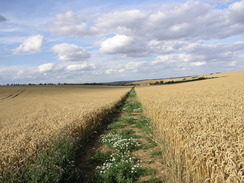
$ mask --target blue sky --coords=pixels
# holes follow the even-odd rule
[[[31,0],[2,0],[0,4],[0,84],[14,83],[75,82],[79,83],[86,82],[103,82],[121,80],[130,80],[152,78],[157,78],[205,74],[215,72],[224,72],[240,70],[244,70],[244,0],[239,1],[233,0],[220,0],[186,1],[180,0],[176,1],[158,0],[126,0],[122,1],[94,0],[85,1],[75,0],[45,0],[41,1]]]

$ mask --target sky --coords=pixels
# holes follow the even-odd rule
[[[198,1],[192,0],[188,1],[180,0],[70,0],[22,0],[0,0],[0,84],[23,83],[72,83],[103,82],[175,77],[244,70],[244,0],[206,0]]]

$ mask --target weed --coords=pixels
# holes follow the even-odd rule
[[[130,113],[133,112],[142,112],[142,108],[140,103],[137,101],[131,100],[127,100],[125,103],[125,105],[122,109],[122,111]]]
[[[136,119],[132,117],[125,117],[124,119],[123,117],[123,122],[129,124],[135,124],[137,120],[138,119]]]
[[[101,141],[105,144],[106,144],[111,148],[118,150],[120,152],[125,152],[132,151],[138,149],[138,148],[140,144],[138,140],[131,137],[127,138],[124,138],[127,136],[119,134],[111,134],[106,136],[102,136],[101,139]]]
[[[136,178],[138,177],[137,173],[139,169],[139,160],[129,154],[113,153],[115,154],[111,154],[110,158],[103,163],[102,165],[97,167],[97,172],[94,178],[91,182],[108,183],[112,182],[123,183],[127,182],[130,183],[135,182]]]
[[[128,97],[134,97],[132,98],[136,97],[136,93],[134,89],[132,89],[128,95]]]
[[[150,154],[151,159],[152,158],[156,156],[161,156],[162,155],[162,151],[155,151],[151,153]]]
[[[162,183],[162,181],[156,178],[152,178],[154,179],[150,179],[146,181],[142,181],[141,183]]]
[[[148,142],[149,143],[153,145],[155,148],[157,145],[158,144],[149,137],[145,137],[145,138]]]
[[[138,171],[139,176],[148,176],[155,175],[157,171],[156,170],[156,169],[147,168],[147,169],[142,168],[144,169],[140,168]]]
[[[154,142],[153,144],[151,143],[149,144],[147,144],[142,147],[143,150],[146,150],[152,148],[156,146]]]
[[[111,157],[112,152],[96,152],[92,157],[90,161],[92,163],[96,164],[100,164],[104,163],[108,158],[109,160],[110,155]]]
[[[148,134],[152,134],[153,132],[153,130],[151,126],[150,121],[149,119],[145,117],[140,117],[142,118],[138,120],[136,124],[136,127],[141,129]]]
[[[146,162],[147,164],[151,164],[155,162],[154,160],[150,160]]]
[[[113,123],[108,126],[108,129],[113,130],[115,130],[120,129],[125,127],[127,125],[122,124],[118,122],[119,123]]]

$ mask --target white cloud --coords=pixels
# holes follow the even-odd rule
[[[37,67],[38,71],[41,72],[45,72],[52,71],[55,65],[54,63],[46,63],[48,64],[43,64]]]
[[[103,53],[111,54],[116,53],[126,53],[128,50],[128,46],[133,42],[133,38],[130,37],[125,35],[115,35],[114,37],[110,38],[109,38],[101,43],[101,46],[100,51]]]
[[[69,11],[63,14],[57,14],[56,17],[55,21],[49,26],[51,32],[52,32],[55,34],[70,36],[82,36],[80,37],[86,36],[93,35],[97,33],[89,27],[87,22],[85,21],[87,20],[86,16],[78,14],[73,13],[72,11]]]
[[[73,44],[70,44],[64,43],[62,44],[58,44],[52,47],[52,50],[56,53],[58,54],[58,60],[65,61],[83,61],[88,59],[89,57],[90,59],[90,55],[86,50],[86,49]]]
[[[69,42],[77,38],[81,41],[96,47],[92,52],[96,58],[92,58],[86,49],[77,45],[64,43],[55,45],[51,48],[57,55],[57,59],[63,61],[57,64],[49,63],[45,64],[18,72],[19,77],[39,77],[44,75],[44,74],[58,78],[74,78],[74,76],[80,76],[84,73],[93,75],[99,73],[101,80],[109,76],[109,74],[115,74],[110,78],[114,79],[119,75],[122,79],[141,75],[141,78],[158,75],[167,73],[171,76],[191,73],[191,71],[197,72],[209,71],[213,72],[217,69],[223,71],[227,68],[236,69],[243,68],[243,58],[244,42],[239,40],[243,40],[244,31],[244,0],[213,0],[199,1],[192,0],[188,1],[169,1],[151,9],[147,7],[143,9],[133,9],[124,11],[119,9],[106,12],[101,12],[90,14],[75,13],[71,11],[61,14],[56,15],[54,22],[49,25],[50,31],[56,35],[61,35],[68,36]],[[38,53],[41,49],[43,41],[38,45],[35,40],[18,38],[17,36],[4,36],[10,33],[20,32],[25,29],[15,30],[11,24],[2,30],[4,37],[0,38],[1,45],[8,44],[20,44],[20,46],[12,51],[13,54],[30,53]],[[66,39],[66,37],[52,37],[56,41]],[[83,39],[91,35],[93,39]],[[78,61],[84,61],[89,59],[89,63]],[[69,35],[75,37],[70,39]],[[2,49],[7,49],[3,45]]]
[[[118,70],[112,68],[108,68],[110,69],[105,70],[105,74],[113,74],[118,72]]]
[[[127,70],[130,70],[137,71],[138,68],[146,64],[146,62],[144,61],[140,61],[142,62],[130,62],[127,64],[126,64],[124,68]]]
[[[180,54],[173,54],[169,55],[157,56],[155,60],[153,61],[152,62],[153,65],[160,64],[168,63],[179,62],[188,62],[193,60],[194,59],[192,55],[184,53]]]
[[[20,46],[12,50],[12,52],[15,56],[16,55],[24,53],[32,53],[30,54],[38,53],[40,52],[44,42],[45,41],[43,36],[39,35],[34,35],[36,36],[27,37],[29,38],[24,39],[23,43],[19,45]]]
[[[83,71],[87,70],[91,70],[96,69],[96,68],[95,64],[91,64],[85,63],[83,64],[76,64],[68,65],[66,69],[66,70],[71,71],[78,71],[83,70]]]
[[[209,1],[191,1],[162,4],[154,11],[148,9],[146,10],[133,9],[124,11],[113,11],[105,13],[99,13],[94,15],[86,14],[77,14],[71,11],[56,16],[56,19],[51,27],[52,32],[63,35],[84,37],[89,36],[98,36],[116,35],[103,41],[100,46],[100,52],[106,54],[120,54],[125,55],[128,57],[140,57],[149,56],[157,54],[162,54],[178,52],[182,51],[182,47],[193,42],[198,42],[204,40],[215,40],[229,38],[233,36],[243,35],[244,26],[243,22],[244,0],[231,4],[223,9],[215,8],[213,3],[209,3]]]
[[[183,47],[187,45],[187,42],[179,40],[171,40],[161,41],[155,40],[151,40],[148,44],[148,51],[149,49],[151,53],[155,53],[166,54],[177,52],[182,50]]]
[[[233,61],[229,63],[228,66],[232,66],[232,67],[236,66],[237,62],[238,61]]]
[[[185,46],[184,51],[190,54],[194,57],[198,56],[198,59],[203,60],[209,62],[220,61],[224,62],[229,61],[234,59],[240,55],[244,48],[244,41],[240,41],[240,42],[227,43],[209,44],[199,44],[193,43],[195,44],[189,44],[186,48]]]
[[[190,64],[193,66],[201,66],[206,64],[206,62],[194,62]]]
[[[116,35],[112,37],[107,39],[101,43],[101,46],[99,51],[102,53],[109,54],[122,54],[127,56],[128,57],[142,57],[148,55],[149,55],[147,48],[145,45],[147,43],[143,43],[143,40],[137,39],[139,38],[134,38],[130,36],[122,35]]]
[[[244,0],[241,0],[241,1],[231,4],[229,8],[230,12],[230,17],[236,21],[240,23],[244,24]]]
[[[101,31],[105,33],[110,32],[115,32],[118,34],[131,34],[133,31],[133,29],[139,29],[139,27],[141,27],[147,15],[147,14],[140,10],[134,9],[135,10],[120,11],[116,11],[111,13],[103,14],[96,19],[95,22],[94,29]]]

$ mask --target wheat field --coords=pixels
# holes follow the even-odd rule
[[[174,176],[174,182],[215,183],[244,183],[244,70],[239,72],[225,73],[213,75],[216,79],[169,85],[136,87],[136,90],[139,100],[142,104],[147,115],[152,119],[155,129],[157,129],[157,140],[160,142],[165,154],[164,160],[169,172]]]
[[[92,86],[0,86],[0,154],[0,173],[4,172],[12,162],[19,164],[24,161],[27,157],[35,156],[36,149],[40,143],[47,142],[50,137],[59,134],[62,130],[73,136],[86,136],[88,131],[98,124],[104,116],[110,112],[115,105],[117,103],[129,92],[130,88],[126,87]]]

